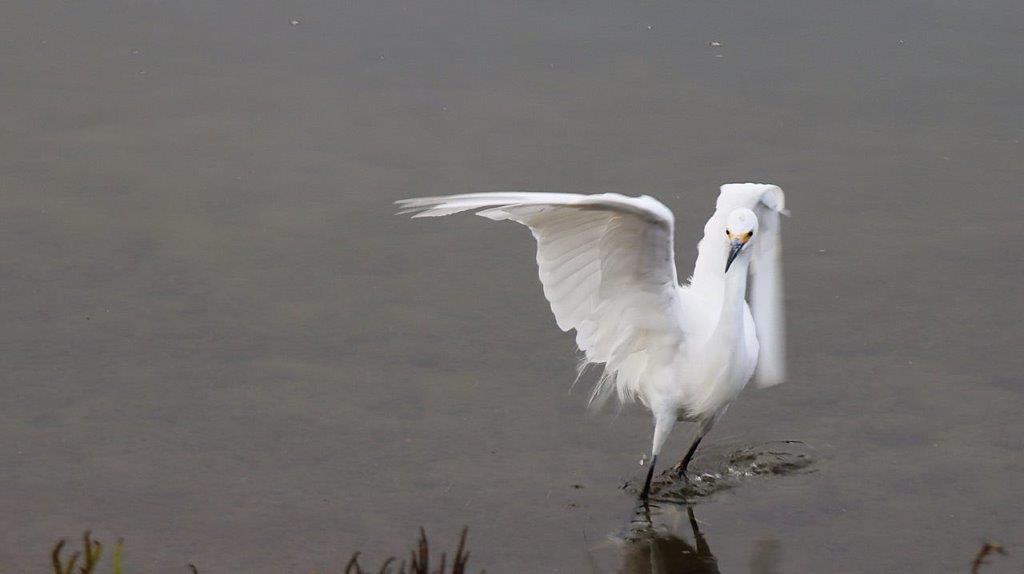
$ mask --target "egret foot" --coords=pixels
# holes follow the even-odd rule
[[[687,469],[683,464],[682,460],[672,467],[672,471],[675,475],[677,479],[680,479],[689,484],[690,479],[687,473]]]
[[[691,446],[682,460],[673,467],[673,471],[675,471],[678,477],[683,479],[689,482],[686,472],[689,465],[704,435],[700,434],[696,439]]]

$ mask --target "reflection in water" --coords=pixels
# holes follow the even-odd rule
[[[815,450],[801,441],[773,441],[737,449],[711,448],[704,454],[701,466],[705,469],[690,480],[681,480],[670,471],[664,472],[653,485],[652,496],[659,504],[640,504],[635,511],[625,536],[621,571],[625,574],[690,573],[719,573],[717,561],[697,522],[694,512],[694,502],[723,490],[734,488],[754,477],[781,476],[813,471],[818,455]],[[751,574],[775,574],[779,573],[780,551],[778,540],[765,540],[756,542],[750,565]],[[683,508],[689,532],[681,532]],[[628,488],[637,486],[629,483]]]
[[[640,505],[630,528],[630,534],[627,538],[623,555],[623,574],[698,573],[719,573],[717,561],[699,528],[691,506],[686,507],[688,519],[692,532],[693,543],[672,533],[659,531],[651,521],[650,508],[646,505]]]
[[[621,574],[698,574],[719,573],[718,563],[705,536],[700,530],[692,505],[671,505],[665,507],[661,514],[671,509],[678,511],[684,507],[692,541],[664,526],[655,526],[651,516],[651,507],[641,504],[637,508],[624,543]],[[779,542],[775,540],[757,541],[750,563],[750,574],[779,574],[781,551]]]

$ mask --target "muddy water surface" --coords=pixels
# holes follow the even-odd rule
[[[1024,6],[1015,1],[882,3],[793,1],[769,3],[245,2],[6,2],[0,28],[0,450],[0,559],[4,572],[44,571],[51,542],[90,527],[105,541],[124,535],[131,571],[177,574],[191,561],[203,572],[301,572],[336,567],[358,548],[370,563],[410,546],[421,524],[441,547],[468,524],[471,564],[495,572],[657,572],[656,558],[691,572],[961,572],[984,537],[1000,539],[1012,552],[989,571],[1019,571],[1024,557],[1021,278]],[[426,222],[394,217],[391,202],[402,197],[484,190],[522,189],[653,194],[676,211],[680,276],[691,270],[695,244],[722,181],[771,181],[785,188],[793,214],[784,228],[792,381],[775,389],[747,391],[709,437],[694,469],[713,472],[732,456],[773,441],[803,440],[816,456],[802,472],[749,476],[686,507],[662,503],[640,527],[626,482],[637,480],[650,429],[645,412],[586,416],[585,389],[568,390],[575,373],[572,337],[555,329],[535,275],[531,238],[520,228],[468,217]],[[677,428],[670,454],[680,456],[690,436]]]

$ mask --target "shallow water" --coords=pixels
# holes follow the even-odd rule
[[[670,502],[693,506],[716,494],[746,485],[754,478],[773,478],[809,472],[814,472],[821,455],[801,441],[775,441],[777,442],[740,447],[734,450],[725,445],[706,446],[701,452],[702,463],[699,468],[695,467],[685,476],[681,476],[671,467],[662,470],[652,479],[651,498],[658,502]],[[624,483],[621,488],[635,495],[640,495],[645,475]]]
[[[188,561],[204,572],[298,572],[335,567],[360,549],[369,563],[410,547],[421,524],[439,546],[454,546],[462,525],[469,525],[470,565],[493,572],[656,572],[655,557],[692,553],[692,572],[963,572],[984,538],[1000,540],[1010,551],[985,572],[1018,572],[1024,562],[1022,423],[1021,222],[1024,8],[1020,2],[788,2],[517,3],[237,2],[7,2],[2,21],[0,167],[0,563],[5,571],[43,571],[52,540],[90,528],[103,540],[126,537],[126,564],[146,573],[184,572]],[[755,477],[701,499],[692,510],[704,543],[696,540],[686,507],[663,503],[651,513],[653,536],[629,538],[635,500],[623,484],[641,477],[650,421],[640,409],[589,417],[582,387],[568,393],[575,366],[571,336],[556,329],[537,282],[529,233],[472,217],[414,222],[391,215],[396,198],[480,190],[526,189],[654,194],[676,212],[680,275],[692,269],[693,248],[722,181],[771,181],[785,188],[793,216],[784,222],[791,381],[774,389],[746,391],[710,435],[693,469],[713,473],[722,456],[772,441],[799,440],[818,453],[808,472]],[[677,428],[665,458],[682,455],[690,436]]]

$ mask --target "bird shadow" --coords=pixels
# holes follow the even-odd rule
[[[652,482],[650,496],[651,500],[686,504],[698,501],[724,491],[736,488],[752,480],[778,476],[810,473],[815,471],[814,467],[820,457],[814,449],[802,441],[786,440],[768,442],[725,451],[716,449],[701,452],[701,456],[694,461],[688,478],[679,477],[671,468],[662,471]],[[622,489],[638,495],[643,481],[631,480],[623,484]]]

